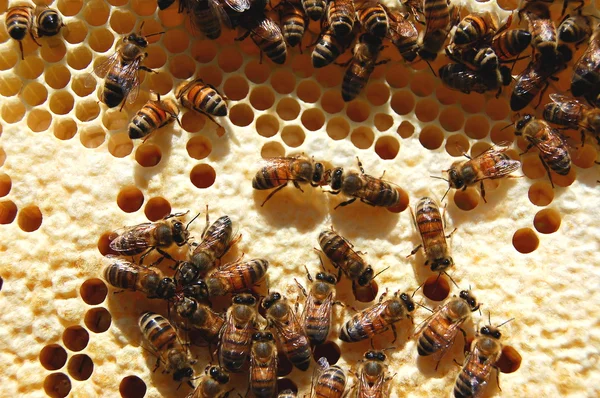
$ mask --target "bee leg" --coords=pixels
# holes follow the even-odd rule
[[[360,160],[358,156],[356,157],[358,165],[358,166],[362,174],[366,174],[365,173],[362,162]]]
[[[21,59],[24,60],[24,54],[22,41],[18,41],[21,54]]]
[[[529,144],[524,152],[520,153],[519,156],[521,156],[527,153],[533,146],[533,144]]]
[[[540,155],[540,159],[542,163],[542,164],[547,172],[549,179],[551,183],[552,188],[554,188],[554,184],[552,178],[549,167],[548,166],[544,160],[543,160],[541,156]]]
[[[337,205],[334,209],[335,210],[339,207],[347,206],[348,205],[353,203],[357,198],[353,198],[345,202],[343,202]]]
[[[31,32],[29,32],[32,39],[38,46],[41,46],[41,44],[39,43],[34,35],[32,30],[29,31]]]
[[[142,66],[139,67],[140,70],[144,70],[144,71],[157,74],[159,72],[154,71],[154,70],[142,65]]]
[[[151,248],[141,255],[139,261],[141,266],[142,265],[143,267],[143,263],[146,256],[152,252],[155,248],[156,247],[151,247]],[[150,266],[158,265],[157,264],[161,262],[160,261],[158,263],[154,263]]]
[[[499,391],[502,391],[501,386],[500,388],[499,375],[500,372],[498,367],[494,366],[494,368],[496,372],[496,380],[498,387]]]
[[[295,188],[299,189],[302,193],[304,193],[303,189],[301,187],[298,183],[298,182],[294,180],[293,183],[295,187]]]
[[[286,186],[287,186],[287,182],[286,184],[283,184],[276,188],[275,190],[270,193],[261,205],[262,208],[268,200],[276,193],[282,189]]]
[[[156,250],[164,257],[176,263],[178,262],[178,261],[174,259],[171,255],[161,249],[157,247]]]
[[[450,234],[446,235],[447,240],[448,239],[456,232],[457,228],[455,228]]]
[[[481,181],[480,182],[480,188],[482,199],[483,199],[486,204],[487,202],[487,200],[485,198],[485,191],[484,184],[483,180]]]
[[[583,129],[582,129],[580,133],[581,143],[582,148],[585,144],[585,133]]]
[[[421,249],[423,245],[421,244],[420,244],[412,250],[410,254],[405,257],[408,258],[415,254],[420,250],[418,249]]]
[[[250,35],[251,31],[249,30],[241,36],[237,38],[233,39],[236,41],[242,41],[244,40]]]
[[[305,289],[296,279],[295,277],[294,280],[297,286],[303,294],[306,298],[307,297],[307,293]]]
[[[209,227],[209,220],[208,203],[206,206],[206,224],[204,229],[201,235],[201,237],[203,240]]]
[[[391,329],[393,333],[394,337],[394,338],[391,342],[391,344],[395,344],[394,343],[397,339],[397,332],[395,327],[392,323],[391,325]]]

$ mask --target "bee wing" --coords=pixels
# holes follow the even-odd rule
[[[440,305],[435,309],[431,315],[430,315],[424,320],[416,327],[416,331],[413,333],[413,337],[419,338],[416,336],[419,336],[423,330],[427,327],[429,323],[444,307],[444,305]]]
[[[513,94],[520,96],[524,95],[527,93],[533,94],[534,97],[539,91],[540,82],[543,78],[542,74],[535,72],[537,71],[531,66],[526,69],[517,77],[517,81],[514,87]]]
[[[306,319],[309,314],[314,313],[313,317],[320,319],[325,317],[327,318],[331,317],[331,311],[333,303],[333,293],[330,293],[324,301],[320,305],[316,305],[313,294],[309,294],[301,317],[303,326],[306,325]],[[313,308],[317,307],[316,312]]]
[[[492,167],[487,167],[482,170],[484,176],[475,181],[480,181],[486,179],[496,179],[501,178],[517,170],[521,165],[520,161],[511,159],[502,159],[498,161],[495,161]],[[474,160],[484,164],[486,156],[494,159],[495,154],[501,154],[509,149],[506,147],[500,150],[496,149],[495,147],[491,147],[476,157]]]
[[[226,26],[231,29],[233,28],[232,22],[225,8],[221,6],[219,0],[209,0],[208,2],[209,8],[215,18],[217,18],[220,22],[222,24]],[[236,11],[234,7],[230,6],[234,11]],[[239,0],[229,0],[234,2]],[[229,2],[226,3],[229,4]],[[238,11],[241,12],[243,11]]]
[[[249,9],[251,5],[251,1],[249,0],[224,0],[225,4],[227,4],[233,11],[240,12],[240,13],[245,11]]]
[[[144,249],[148,247],[148,242],[147,237],[152,234],[153,229],[155,228],[155,224],[151,223],[145,223],[134,226],[122,228],[114,231],[112,235],[117,234],[116,238],[111,241],[109,246],[112,250],[119,251],[138,249]]]
[[[257,26],[252,29],[252,33],[253,33],[268,41],[275,41],[282,37],[282,33],[278,25],[272,20],[266,17],[264,17]]]
[[[261,167],[258,173],[265,167],[274,168],[272,169],[288,168],[293,158],[289,157],[276,157],[267,159],[261,163]],[[276,180],[280,181],[286,179],[281,176],[275,176]],[[264,174],[261,176],[267,180],[271,180],[271,176],[265,176]],[[293,178],[289,178],[288,181],[293,181],[298,179]]]
[[[337,15],[347,15],[351,17],[351,18],[354,16],[355,12],[354,2],[352,1],[340,1],[332,0],[335,2],[335,6]]]
[[[122,85],[123,91],[128,103],[134,103],[139,93],[140,80],[139,79],[139,68],[143,58],[139,57],[133,61],[124,66],[122,72]]]
[[[470,384],[472,388],[473,396],[478,397],[480,396],[479,392],[487,385],[487,380],[494,364],[490,356],[481,353],[476,344],[475,346],[467,358],[463,368],[475,369],[476,371],[472,372],[468,372]]]
[[[384,396],[385,372],[382,372],[373,383],[371,386],[365,372],[361,371],[358,379],[358,383],[357,398],[383,398]]]
[[[118,50],[109,57],[94,68],[94,72],[99,78],[104,78],[110,69],[111,69],[119,62],[120,58],[120,54]],[[95,79],[94,84],[95,86]]]
[[[569,115],[577,114],[577,108],[581,107],[585,111],[590,110],[591,107],[582,102],[575,98],[556,93],[550,94],[550,99],[556,104],[557,104],[561,111]],[[569,119],[570,122],[577,122],[577,120],[573,120]]]
[[[272,323],[277,332],[283,340],[294,340],[295,342],[294,346],[296,347],[300,343],[306,342],[308,345],[308,339],[296,339],[296,336],[305,334],[293,311],[290,308],[290,318],[289,323],[285,324],[276,321]]]

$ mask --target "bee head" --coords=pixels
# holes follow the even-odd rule
[[[316,275],[316,279],[329,284],[335,285],[337,282],[337,278],[333,275],[324,272],[320,272]]]
[[[190,367],[185,367],[187,368],[180,369],[173,374],[173,379],[178,382],[180,382],[185,379],[189,379],[193,377],[194,372],[192,368]]]
[[[252,339],[255,341],[272,341],[275,339],[274,338],[273,334],[269,332],[260,331],[253,334]]]
[[[374,272],[373,270],[369,265],[365,270],[360,276],[357,281],[360,286],[365,286],[369,284],[373,278]]]
[[[454,265],[454,263],[452,257],[449,256],[445,257],[437,258],[431,262],[431,270],[434,272],[441,272]]]
[[[187,242],[189,235],[189,234],[183,223],[175,219],[172,223],[173,238],[175,242],[178,246],[182,246],[183,245]]]
[[[219,367],[215,366],[211,366],[208,370],[207,368],[207,373],[215,380],[220,384],[227,384],[229,381],[229,375],[225,372]]]
[[[450,187],[457,189],[461,189],[465,186],[465,182],[460,176],[458,172],[455,168],[451,167],[448,171],[448,173],[449,179],[448,177]]]
[[[365,353],[364,357],[368,360],[373,360],[383,362],[386,360],[386,356],[383,352],[379,351],[371,350]]]
[[[318,162],[314,164],[314,169],[312,178],[312,182],[315,184],[321,185],[321,183],[323,180],[324,171],[324,167],[322,163]]]
[[[41,22],[42,27],[46,30],[51,31],[55,30],[60,24],[61,23],[59,15],[56,13],[51,12],[46,14],[46,15]]]
[[[278,301],[281,300],[281,296],[278,292],[273,292],[263,299],[262,306],[265,310],[269,308]]]
[[[338,167],[339,168],[336,168],[331,171],[329,181],[328,181],[330,186],[332,190],[337,191],[341,189],[343,180],[343,169]]]
[[[480,334],[492,337],[496,339],[500,339],[501,337],[501,333],[497,328],[490,326],[485,326],[481,328],[480,333]]]
[[[409,312],[413,312],[415,309],[415,305],[411,297],[406,293],[402,293],[400,296],[400,298],[404,304],[406,308]]]
[[[530,114],[525,114],[521,119],[517,121],[516,125],[516,129],[517,131],[521,131],[529,122],[533,120],[534,117]]]
[[[467,302],[470,307],[472,312],[476,311],[479,309],[479,305],[476,300],[475,297],[468,291],[464,290],[460,292],[459,297]]]
[[[232,301],[234,305],[235,304],[253,306],[256,304],[256,300],[253,295],[247,294],[239,294],[235,296],[234,296]]]

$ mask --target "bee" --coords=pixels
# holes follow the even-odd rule
[[[277,340],[283,352],[294,366],[303,371],[307,370],[310,364],[311,356],[311,350],[309,341],[293,310],[285,298],[276,292],[271,292],[268,296],[263,299],[261,306],[266,312],[265,318],[267,319],[269,327],[274,329]]]
[[[353,56],[350,61],[348,68],[345,73],[342,84],[342,99],[347,102],[352,100],[357,97],[360,92],[366,85],[372,73],[376,66],[389,62],[389,60],[376,61],[382,48],[382,39],[369,33],[360,35],[359,42],[355,44],[353,51]]]
[[[336,209],[341,206],[347,206],[359,198],[362,202],[373,206],[392,207],[398,204],[400,200],[400,196],[397,190],[393,187],[391,183],[375,177],[365,174],[362,164],[357,157],[360,174],[354,171],[345,171],[341,168],[335,168],[326,172],[325,178],[332,191],[326,191],[337,196],[340,192],[353,198],[339,204],[334,208]]]
[[[144,312],[140,317],[138,323],[144,339],[158,359],[158,363],[162,363],[167,373],[173,372],[173,380],[180,382],[186,381],[193,389],[193,386],[190,380],[193,376],[194,372],[192,366],[195,361],[192,360],[181,342],[180,342],[174,327],[161,315],[151,312]]]
[[[29,6],[14,6],[9,8],[6,14],[5,22],[7,31],[10,37],[19,42],[19,46],[21,53],[21,59],[24,60],[24,55],[22,41],[28,32],[35,44],[41,45],[37,42],[32,29],[34,21],[33,7]]]
[[[568,43],[580,44],[589,38],[592,34],[592,29],[589,17],[578,15],[566,17],[558,27],[558,39],[563,42]]]
[[[304,193],[300,185],[308,183],[315,188],[323,184],[324,167],[322,163],[313,160],[303,155],[289,157],[282,157],[270,158],[266,160],[266,164],[257,172],[252,181],[252,188],[259,190],[276,189],[270,193],[261,205],[261,208],[275,194],[286,186],[291,181],[297,189]]]
[[[505,152],[509,149],[506,146],[499,150],[491,148],[474,158],[470,158],[465,154],[469,159],[465,161],[458,161],[453,163],[447,172],[449,177],[448,182],[450,188],[466,190],[467,187],[479,183],[482,198],[486,202],[485,197],[484,180],[489,179],[498,179],[506,176],[519,168],[521,164],[519,160],[512,160]]]
[[[347,378],[345,371],[340,366],[334,365],[329,365],[325,357],[321,357],[318,362],[320,367],[318,377],[316,378],[316,382],[314,386],[314,396],[312,393],[313,385],[311,382],[311,398],[340,398],[344,397],[344,392],[346,388]]]
[[[443,47],[452,27],[458,23],[460,19],[460,11],[458,7],[450,5],[448,0],[426,0],[424,3],[424,8],[426,23],[426,28],[418,38],[418,55],[427,62],[431,70],[435,74],[429,63],[437,58],[437,55]]]
[[[586,94],[593,92],[596,96],[600,90],[600,25],[597,25],[589,41],[588,47],[579,60],[575,64],[573,70],[573,74],[571,82],[571,91],[573,96],[577,97],[585,95],[589,98]]]
[[[419,249],[423,248],[426,259],[425,265],[430,267],[433,272],[444,272],[455,264],[450,254],[446,239],[450,237],[454,231],[450,234],[446,236],[444,230],[443,220],[438,206],[432,198],[424,197],[419,200],[416,206],[416,218],[413,212],[413,220],[418,230],[422,240],[422,244],[419,244],[407,257],[414,255]]]
[[[302,5],[306,13],[311,20],[316,21],[321,20],[324,15],[327,4],[327,0],[301,0]]]
[[[290,47],[294,47],[300,44],[304,35],[305,31],[309,24],[309,19],[306,13],[302,7],[299,0],[284,0],[278,4],[281,27],[285,40]]]
[[[176,288],[175,282],[170,278],[165,277],[160,270],[153,268],[147,268],[114,256],[107,256],[110,262],[104,269],[103,274],[104,278],[111,286],[122,289],[132,291],[139,291],[145,294],[149,298],[156,298],[170,300],[175,296]]]
[[[451,89],[460,91],[467,94],[471,92],[484,93],[488,91],[496,91],[496,97],[498,98],[502,91],[502,87],[509,85],[512,79],[509,68],[502,66],[498,69],[490,71],[474,71],[464,64],[448,64],[441,67],[438,72],[441,79],[444,84]]]
[[[492,38],[491,47],[501,62],[507,62],[516,61],[519,54],[525,50],[530,44],[533,36],[527,30],[519,29],[510,29],[497,34]]]
[[[515,122],[516,129],[515,136],[523,136],[529,143],[526,152],[534,146],[538,149],[540,159],[548,174],[552,187],[554,186],[550,172],[551,170],[560,175],[567,175],[571,168],[571,160],[563,136],[555,129],[551,128],[546,121],[537,119],[531,115],[527,114]]]
[[[387,391],[391,377],[385,377],[389,366],[385,363],[386,359],[386,355],[381,351],[369,350],[364,355],[364,359],[359,367],[358,376],[358,385],[357,398],[382,398],[390,396]]]
[[[325,17],[321,22],[321,32],[311,56],[313,67],[318,68],[325,67],[333,62],[343,53],[347,50],[354,38],[354,33],[344,37],[337,37],[329,25]]]
[[[210,365],[205,368],[205,374],[200,377],[198,384],[194,391],[187,398],[226,398],[230,392],[225,390],[225,385],[228,384],[230,379],[228,373],[218,366],[210,366]]]
[[[410,62],[414,61],[417,57],[418,45],[418,32],[413,23],[409,20],[407,15],[394,10],[388,10],[389,26],[388,36],[405,61]]]
[[[554,79],[554,75],[567,67],[564,62],[553,62],[539,58],[529,63],[528,67],[516,78],[516,82],[512,92],[510,102],[511,110],[518,111],[526,107],[534,98],[539,92],[540,98],[538,105],[541,101],[543,94],[549,85],[548,79]],[[562,58],[558,57],[558,61]]]
[[[259,282],[265,277],[269,264],[267,260],[261,259],[254,259],[247,261],[243,261],[239,260],[222,266],[214,270],[205,278],[184,287],[183,291],[186,296],[192,297],[200,301],[205,300],[211,297],[222,296],[227,294],[250,290],[253,286]]]
[[[471,313],[478,310],[480,306],[473,295],[468,291],[464,290],[460,292],[459,297],[454,296],[441,305],[423,322],[423,326],[414,334],[417,336],[417,348],[419,356],[424,356],[437,355],[438,359],[442,357],[452,345],[459,331],[461,331],[466,340],[466,336],[461,327],[469,317]]]
[[[449,0],[423,0],[423,14],[425,15],[426,23],[426,32],[430,33],[437,30],[447,30],[451,22],[452,13],[453,13],[452,6]]]
[[[528,23],[528,29],[532,36],[532,45],[535,52],[539,51],[541,57],[546,60],[550,60],[557,55],[557,35],[556,26],[550,15],[550,11],[546,5],[542,3],[530,3],[524,8],[518,12],[523,14]]]
[[[474,44],[490,38],[497,33],[500,28],[498,18],[494,13],[488,12],[480,14],[469,14],[458,23],[452,42],[459,46],[464,46]],[[504,26],[509,26],[513,16],[511,15]]]
[[[367,308],[356,314],[341,327],[339,338],[345,342],[356,342],[372,338],[375,335],[383,333],[391,328],[394,335],[393,343],[397,337],[395,323],[405,318],[412,319],[411,313],[415,310],[415,305],[412,299],[408,294],[396,292],[393,296],[394,297],[384,300],[387,292],[380,296],[379,303]]]
[[[181,102],[182,106],[200,113],[208,117],[211,121],[221,127],[221,125],[214,120],[213,116],[223,117],[228,115],[228,109],[224,98],[215,87],[208,83],[204,83],[202,79],[199,78],[188,82],[182,82],[177,88],[175,92],[176,98]]]
[[[446,55],[452,60],[468,67],[470,70],[481,71],[488,73],[496,72],[500,66],[499,58],[491,47],[486,46],[478,48],[474,48],[470,46],[460,47],[454,44],[451,44],[446,47]]]
[[[277,347],[274,341],[273,335],[269,332],[259,331],[252,336],[252,344],[250,356],[250,384],[249,388],[257,398],[272,398],[276,392],[277,386],[277,370],[278,366]]]
[[[356,17],[354,4],[352,0],[330,0],[327,7],[327,11],[326,15],[329,25],[332,29],[335,36],[341,38],[348,35],[353,31],[355,19]]]
[[[544,108],[543,117],[546,121],[567,127],[573,129],[582,129],[582,144],[584,141],[583,131],[588,131],[595,135],[597,140],[600,139],[600,109],[593,108],[574,98],[568,97],[557,93],[553,93],[549,95],[553,103],[546,104]]]
[[[356,16],[365,31],[377,37],[384,38],[388,32],[389,26],[389,22],[386,7],[382,5],[376,0],[365,0],[356,10]]]
[[[285,63],[287,56],[287,52],[286,43],[282,32],[278,25],[268,17],[261,11],[248,12],[243,14],[240,20],[240,25],[248,31],[236,40],[240,41],[249,36],[256,45],[261,50],[261,57],[260,62],[262,62],[262,57],[263,51],[275,64],[281,64]]]
[[[307,269],[307,276],[312,285],[308,297],[303,287],[296,282],[303,292],[307,297],[301,317],[301,323],[306,335],[313,346],[323,344],[327,339],[331,327],[332,317],[332,307],[335,297],[335,286],[338,280],[334,275],[324,272],[317,273],[315,283]]]
[[[218,339],[220,331],[225,322],[225,320],[222,315],[214,311],[207,305],[198,302],[192,298],[183,296],[183,297],[175,302],[174,307],[178,315],[183,318],[186,319],[189,326],[198,331],[203,340],[209,343],[215,342]]]
[[[200,31],[208,38],[213,40],[219,38],[221,34],[221,23],[231,27],[231,22],[226,11],[222,8],[226,6],[234,12],[241,13],[249,9],[251,5],[250,0],[224,0],[222,3],[218,0],[199,0],[193,1],[187,0],[188,4],[184,5],[184,8],[188,8],[191,15],[190,20],[192,28]],[[181,7],[182,3],[180,1],[180,12],[182,12]]]
[[[403,6],[409,10],[416,22],[423,24],[421,20],[419,15],[424,15],[423,6],[423,0],[402,0],[400,1]]]
[[[231,307],[227,310],[226,321],[220,333],[219,360],[220,365],[227,371],[233,373],[237,373],[241,371],[250,352],[252,340],[257,314],[255,306],[257,301],[251,294],[240,294],[233,297]]]
[[[295,393],[290,389],[285,389],[287,390],[282,391],[278,394],[277,398],[297,398],[297,394]]]
[[[48,36],[49,37],[57,35],[60,31],[64,24],[60,15],[56,10],[49,8],[44,8],[37,13],[36,24],[36,33],[38,37]]]
[[[157,95],[157,100],[149,100],[134,116],[128,127],[128,134],[131,139],[135,139],[144,138],[144,141],[149,138],[152,133],[158,129],[163,127],[171,123],[176,119],[178,122],[179,109],[174,101],[169,99],[161,101],[160,95]]]

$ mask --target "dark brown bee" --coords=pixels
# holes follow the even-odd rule
[[[451,44],[446,47],[446,54],[451,60],[464,65],[473,70],[478,71],[482,71],[488,73],[496,72],[500,66],[500,60],[492,48],[487,46],[476,48],[471,46],[459,47],[454,44]]]
[[[420,15],[424,15],[423,6],[423,0],[402,0],[400,1],[405,8],[409,10],[416,22],[420,23],[424,23],[421,20]]]
[[[192,298],[183,296],[183,297],[175,302],[174,307],[178,315],[187,321],[187,326],[192,328],[198,331],[203,340],[209,343],[213,343],[218,339],[220,331],[225,322],[225,320],[222,315],[214,311],[208,306],[198,302]]]
[[[147,268],[114,256],[107,256],[110,262],[104,269],[103,274],[104,278],[111,286],[122,289],[132,291],[139,291],[145,294],[149,298],[156,298],[168,300],[172,299],[175,295],[176,287],[174,280],[170,278],[164,277],[161,271],[155,268]]]
[[[325,67],[335,61],[339,56],[345,52],[352,42],[354,38],[354,33],[344,37],[336,37],[333,31],[329,25],[325,17],[321,22],[321,31],[315,47],[311,55],[312,63],[315,68]]]
[[[290,389],[285,389],[287,390],[282,391],[278,394],[277,398],[297,398],[297,394],[295,393]]]
[[[303,155],[288,157],[270,158],[266,160],[266,164],[257,172],[252,181],[253,188],[259,190],[276,189],[270,193],[261,205],[261,207],[276,193],[285,187],[291,181],[297,189],[303,192],[300,184],[309,184],[314,187],[321,186],[323,182],[324,167],[322,163],[313,160]]]
[[[463,46],[473,44],[490,38],[497,33],[500,28],[500,26],[497,15],[490,12],[486,12],[481,14],[471,14],[462,19],[457,26],[452,42],[459,46]],[[511,15],[504,26],[509,26],[513,16]]]
[[[336,365],[329,365],[326,359],[323,357],[318,360],[321,369],[314,385],[314,394],[311,395],[311,398],[342,398],[346,389],[347,377],[345,371],[340,367]],[[313,388],[313,384],[311,384],[311,392]]]
[[[250,358],[250,375],[249,388],[256,398],[272,398],[276,392],[277,386],[277,372],[278,364],[277,347],[275,343],[273,335],[269,332],[259,331],[252,336],[252,344]]]
[[[268,17],[261,11],[256,11],[252,12],[247,12],[243,14],[240,20],[240,24],[243,28],[248,29],[246,33],[236,40],[244,40],[248,35],[261,51],[261,63],[263,51],[275,64],[281,64],[285,63],[287,56],[287,52],[286,43],[282,32],[278,25]]]
[[[254,332],[257,314],[255,306],[257,301],[251,294],[240,294],[233,297],[231,306],[227,311],[226,320],[220,334],[219,357],[219,363],[226,371],[234,373],[241,372],[251,350],[252,336]]]
[[[128,131],[130,139],[135,139],[144,138],[145,141],[154,131],[167,125],[178,119],[179,109],[174,101],[170,99],[161,100],[159,95],[157,95],[157,100],[150,100],[135,114],[128,127]]]
[[[213,116],[226,116],[229,112],[224,98],[214,86],[204,83],[202,79],[198,78],[189,82],[182,82],[177,88],[175,92],[175,96],[185,108],[191,109],[203,114],[216,124],[221,125],[214,120]]]
[[[526,30],[520,29],[511,29],[499,33],[494,36],[491,42],[491,47],[502,62],[508,62],[515,61],[519,54],[525,50],[530,45],[532,37],[530,33]]]
[[[557,62],[553,62],[540,58],[529,63],[528,67],[516,78],[516,82],[514,86],[510,101],[511,110],[518,111],[526,107],[535,97],[539,92],[541,101],[542,97],[549,84],[548,80],[553,79],[555,74],[566,68],[566,64],[560,61],[561,57],[557,57]]]
[[[325,343],[330,331],[332,319],[332,307],[335,297],[335,287],[337,280],[334,275],[323,272],[316,273],[316,282],[313,282],[312,276],[307,272],[307,276],[312,285],[306,300],[301,318],[301,324],[312,346],[314,346]],[[305,289],[301,287],[305,297],[306,295]]]
[[[310,364],[311,358],[311,350],[309,341],[293,310],[285,298],[276,292],[272,292],[268,296],[264,298],[261,305],[265,310],[269,328],[273,329],[278,342],[283,352],[294,366],[303,371],[307,370]]]
[[[366,0],[356,8],[356,16],[365,31],[373,35],[381,38],[385,37],[388,32],[389,26],[389,20],[385,6],[381,5],[377,0]]]
[[[379,54],[383,47],[381,38],[368,33],[360,35],[359,42],[355,44],[353,51],[353,56],[343,78],[342,87],[342,99],[347,102],[356,98],[368,82],[369,78],[376,66],[386,63],[390,60],[377,61]]]
[[[400,200],[400,196],[397,190],[388,182],[378,178],[365,174],[362,164],[357,157],[360,174],[355,171],[345,171],[341,168],[335,168],[326,172],[325,179],[332,190],[327,192],[336,195],[340,193],[353,198],[339,204],[335,208],[348,205],[359,199],[363,202],[372,206],[392,207],[398,204]]]
[[[193,388],[190,380],[193,376],[194,372],[192,367],[193,361],[178,338],[175,328],[161,315],[151,312],[144,312],[140,317],[138,322],[144,339],[153,353],[159,358],[159,361],[168,373],[173,372],[173,378],[175,381],[182,382],[186,381]]]
[[[529,143],[527,151],[534,146],[538,149],[540,159],[548,174],[551,183],[554,188],[554,186],[550,172],[551,170],[560,175],[567,175],[571,168],[571,159],[564,139],[560,133],[555,129],[551,128],[546,121],[537,119],[533,115],[526,114],[520,119],[516,121],[515,126],[516,130],[515,135],[524,137]]]
[[[300,0],[284,0],[278,4],[281,27],[283,35],[288,45],[291,47],[301,44],[302,39],[309,24],[309,19],[300,2]]]
[[[460,91],[467,94],[471,92],[484,93],[488,91],[496,91],[496,97],[500,96],[503,86],[509,85],[512,80],[510,69],[503,65],[499,69],[490,71],[474,71],[464,64],[448,64],[441,67],[438,72],[441,80],[449,88]]]
[[[424,0],[424,13],[426,21],[426,28],[419,37],[418,42],[418,55],[428,63],[436,59],[439,52],[443,47],[452,27],[460,21],[460,12],[459,8],[451,5],[448,0]]]
[[[37,12],[36,25],[36,33],[38,37],[48,36],[49,37],[57,35],[63,26],[64,26],[61,15],[55,10],[50,8],[42,8],[41,11]]]
[[[557,35],[556,26],[550,15],[550,11],[546,5],[542,3],[528,3],[525,8],[520,10],[518,14],[523,14],[528,23],[528,29],[532,36],[532,44],[535,53],[539,51],[541,57],[546,60],[550,60],[557,55]]]
[[[395,323],[405,318],[412,319],[411,313],[415,310],[415,305],[412,299],[408,294],[396,292],[391,299],[384,300],[386,293],[381,295],[378,303],[357,313],[341,327],[339,338],[343,341],[348,342],[356,342],[372,338],[375,335],[383,333],[391,328],[394,335],[394,339],[392,343],[396,340],[396,334]]]
[[[366,352],[358,371],[358,383],[357,398],[383,398],[389,396],[388,390],[391,377],[386,376],[388,365],[385,363],[386,359],[386,355],[381,351],[376,351],[372,350]]]
[[[597,140],[600,139],[600,109],[593,108],[574,98],[565,96],[557,93],[553,93],[549,95],[552,102],[545,105],[543,117],[546,121],[567,127],[573,129],[582,129],[582,144],[584,140],[583,133],[584,130],[594,134]]]
[[[302,5],[306,13],[312,21],[317,21],[321,20],[325,13],[325,9],[327,4],[327,0],[301,0]]]
[[[468,157],[468,160],[454,162],[448,170],[448,176],[449,188],[466,190],[467,187],[479,183],[482,198],[485,200],[485,191],[483,181],[487,179],[497,179],[502,178],[517,170],[521,165],[520,161],[511,159],[505,152],[510,148],[506,146],[499,150],[492,147],[474,158]]]
[[[452,8],[450,0],[423,0],[423,14],[425,15],[426,25],[426,32],[430,33],[439,30],[447,30],[451,20]]]
[[[210,365],[205,368],[205,374],[201,376],[195,390],[186,398],[225,398],[229,395],[229,391],[226,391],[225,386],[230,381],[229,375],[221,368],[217,366],[210,366]]]
[[[459,331],[464,332],[461,328],[462,324],[470,317],[471,313],[478,310],[480,306],[470,292],[464,290],[460,292],[459,297],[453,297],[447,300],[444,304],[439,306],[423,323],[422,327],[416,332],[418,355],[423,356],[436,355],[439,360],[444,355],[454,342]]]
[[[434,200],[428,197],[422,197],[416,205],[416,218],[413,212],[413,220],[418,230],[422,240],[422,244],[418,245],[407,257],[414,255],[422,247],[426,258],[425,265],[430,267],[433,272],[444,272],[454,265],[446,239],[452,235],[445,235],[443,222],[439,207]]]
[[[573,96],[577,97],[585,95],[587,99],[591,98],[585,94],[593,93],[594,101],[600,90],[600,25],[596,25],[593,33],[589,41],[588,47],[582,56],[575,64],[573,70],[573,74],[571,82],[571,91]]]
[[[590,18],[579,14],[579,15],[570,16],[564,19],[558,28],[558,39],[563,42],[567,43],[580,44],[589,38],[592,34],[592,27],[590,22]]]
[[[339,38],[349,35],[353,31],[355,19],[356,17],[354,4],[352,0],[329,0],[327,8],[327,16],[328,23],[335,35]]]
[[[22,41],[28,33],[36,44],[40,45],[35,38],[32,30],[34,21],[33,7],[29,6],[13,6],[8,9],[5,19],[6,28],[8,33],[11,38],[18,41],[21,54],[21,59],[24,59],[24,57]]]
[[[187,0],[183,7],[188,9],[190,14],[190,20],[192,28],[200,31],[208,38],[214,40],[221,36],[221,27],[222,23],[228,26],[232,26],[231,22],[227,13],[223,8],[228,7],[232,12],[241,13],[249,9],[251,5],[250,0],[225,0],[222,2],[218,0]],[[180,0],[180,12],[182,12],[182,3]]]
[[[398,50],[405,61],[410,62],[414,61],[417,57],[418,45],[418,31],[412,22],[408,19],[408,15],[404,15],[398,11],[392,10],[388,10],[389,26],[388,36],[393,44]]]

